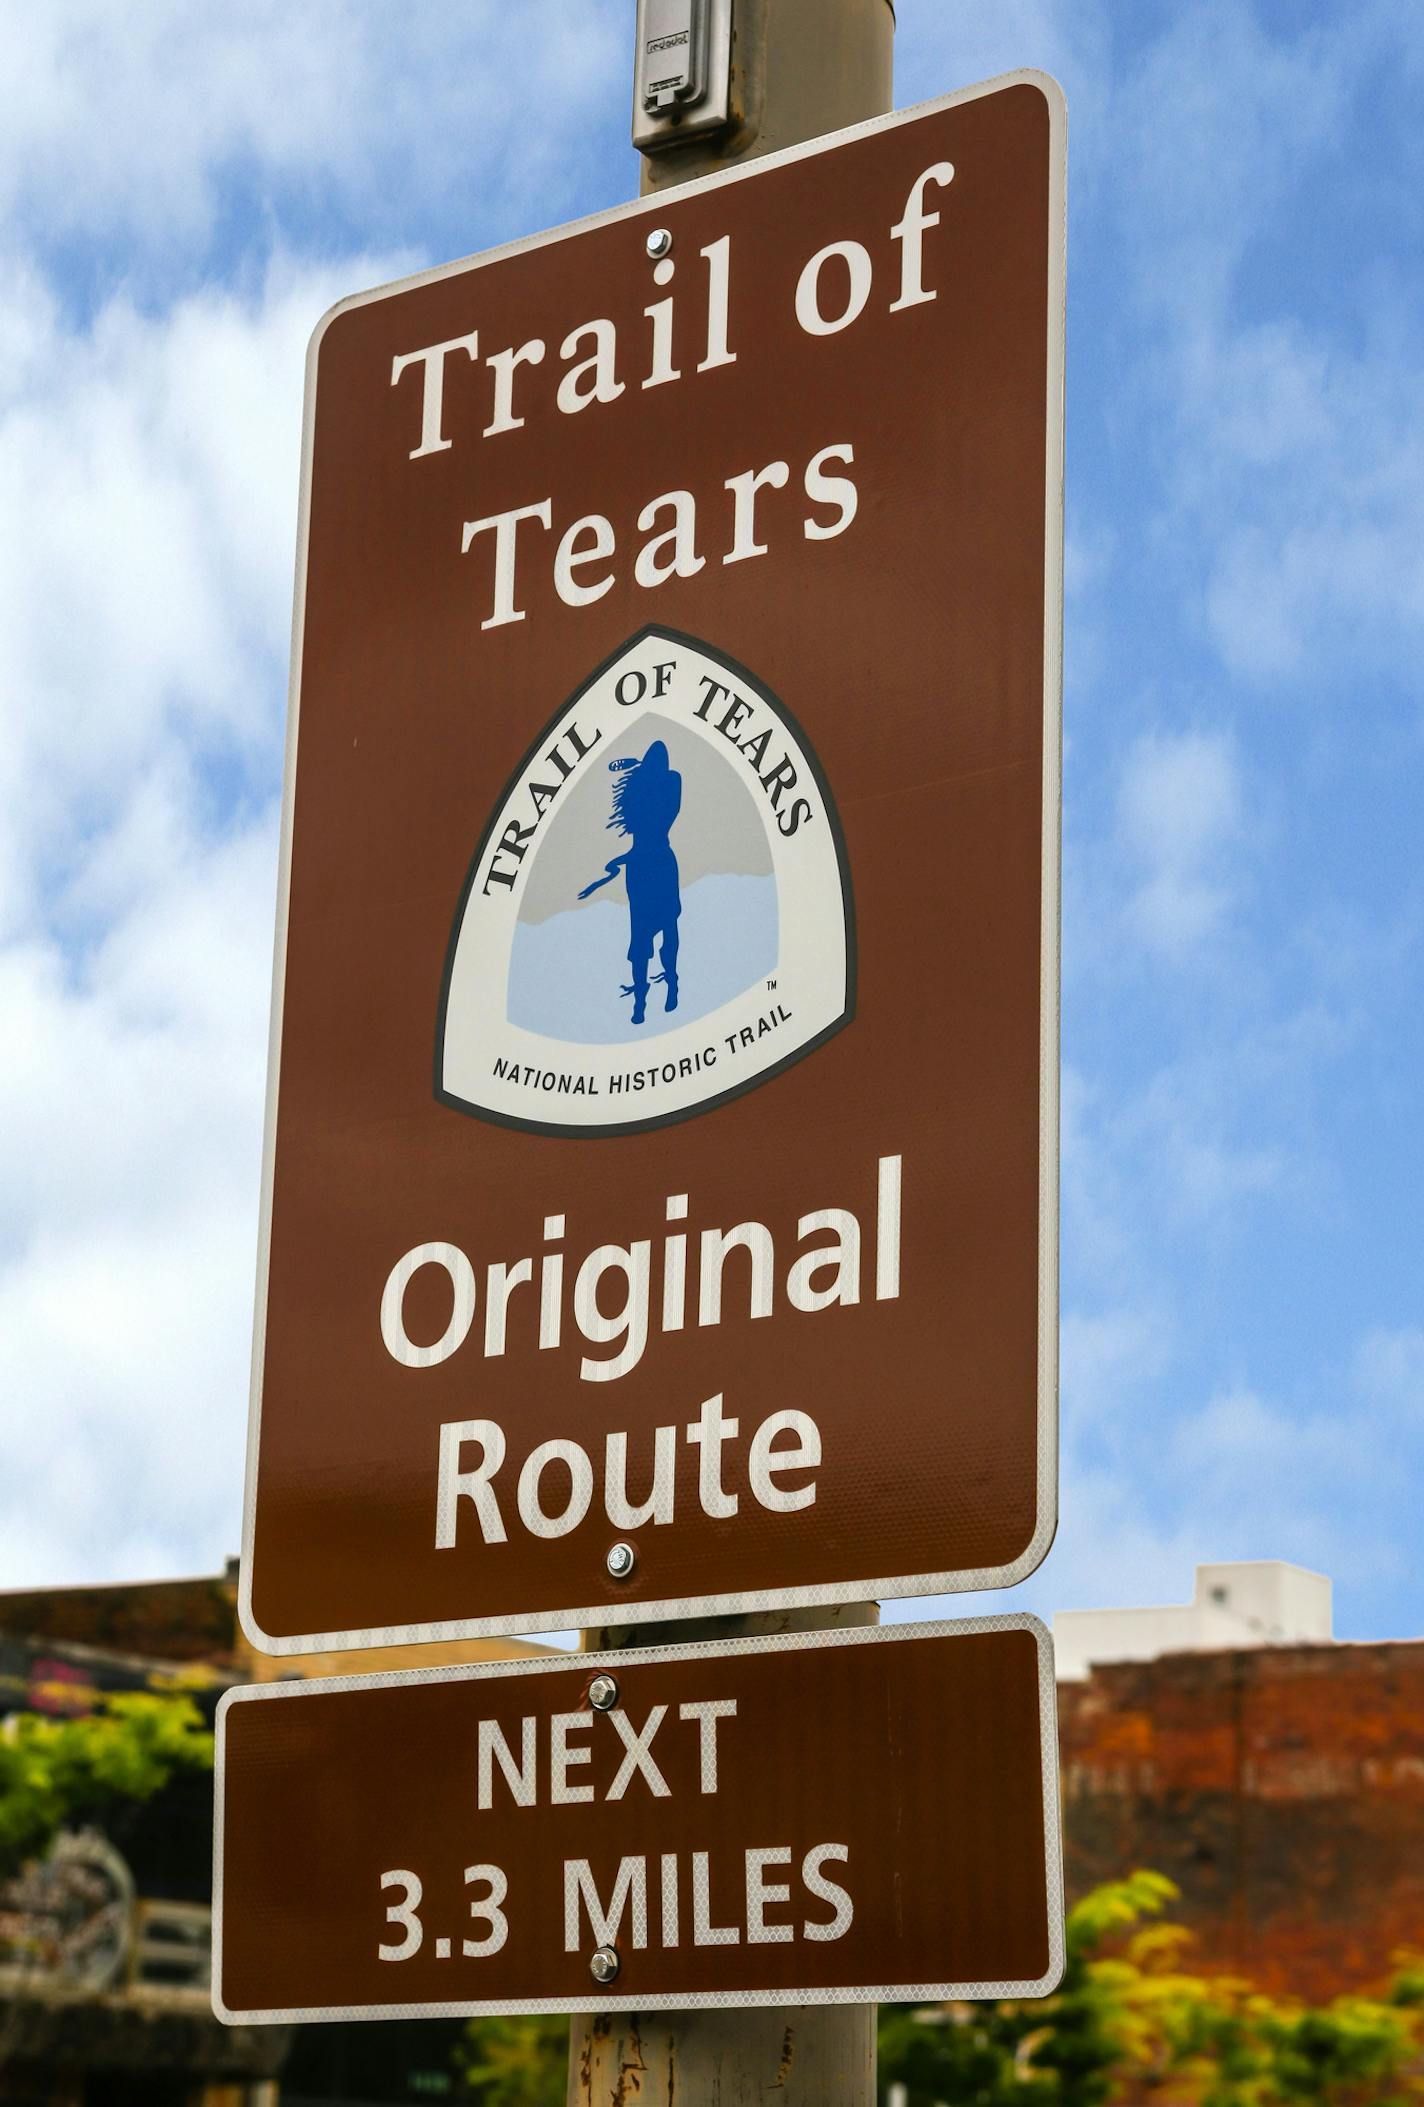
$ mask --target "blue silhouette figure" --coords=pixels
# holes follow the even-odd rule
[[[656,739],[640,760],[620,759],[607,764],[616,779],[608,828],[631,839],[631,847],[605,865],[605,874],[579,893],[581,901],[624,871],[630,915],[630,937],[627,955],[633,979],[621,992],[634,997],[633,1024],[645,1022],[652,955],[659,938],[661,972],[651,978],[666,987],[665,1010],[670,1013],[678,1008],[678,959],[681,904],[678,862],[668,837],[681,808],[682,777],[671,768],[665,743]]]

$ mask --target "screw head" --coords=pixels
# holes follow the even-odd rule
[[[620,1972],[620,1959],[616,1949],[610,1946],[601,1946],[594,1951],[590,1961],[590,1971],[594,1980],[601,1986],[611,1984]]]
[[[619,1697],[619,1686],[614,1677],[607,1674],[600,1674],[594,1678],[589,1690],[589,1700],[595,1710],[605,1712],[611,1710],[617,1705]]]
[[[636,1552],[632,1546],[623,1540],[612,1545],[607,1552],[606,1564],[609,1574],[616,1579],[627,1579],[632,1573],[636,1564]]]
[[[658,228],[648,234],[645,245],[647,256],[654,261],[665,258],[670,254],[673,244],[673,237],[671,231],[665,228]]]

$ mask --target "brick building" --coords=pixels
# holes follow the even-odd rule
[[[1086,1679],[1059,1684],[1059,1705],[1067,1875],[1070,1897],[1139,1865],[1166,1873],[1183,1891],[1177,1916],[1197,1935],[1196,1962],[1204,1970],[1248,1976],[1264,1988],[1320,1999],[1380,1982],[1399,1948],[1424,1949],[1424,1641],[1375,1644],[1278,1645],[1094,1665]]]

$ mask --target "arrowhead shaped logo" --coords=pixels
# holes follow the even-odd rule
[[[631,639],[556,712],[513,774],[476,848],[453,921],[436,1025],[435,1094],[455,1110],[529,1131],[580,1136],[638,1132],[692,1116],[763,1083],[824,1042],[852,1018],[855,995],[854,917],[846,852],[832,794],[807,737],[775,695],[748,670],[694,637],[650,626]]]

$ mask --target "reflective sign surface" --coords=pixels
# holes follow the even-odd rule
[[[887,1627],[322,1683],[248,1686],[222,1700],[214,2000],[228,2020],[832,2001],[1047,1994],[1063,1966],[1051,1645],[1042,1627],[1021,1616],[956,1625]]]
[[[1056,1521],[1056,1147],[1063,122],[1056,88],[1024,75],[340,304],[313,340],[242,1600],[253,1643],[283,1653],[1010,1584],[1043,1558]]]

